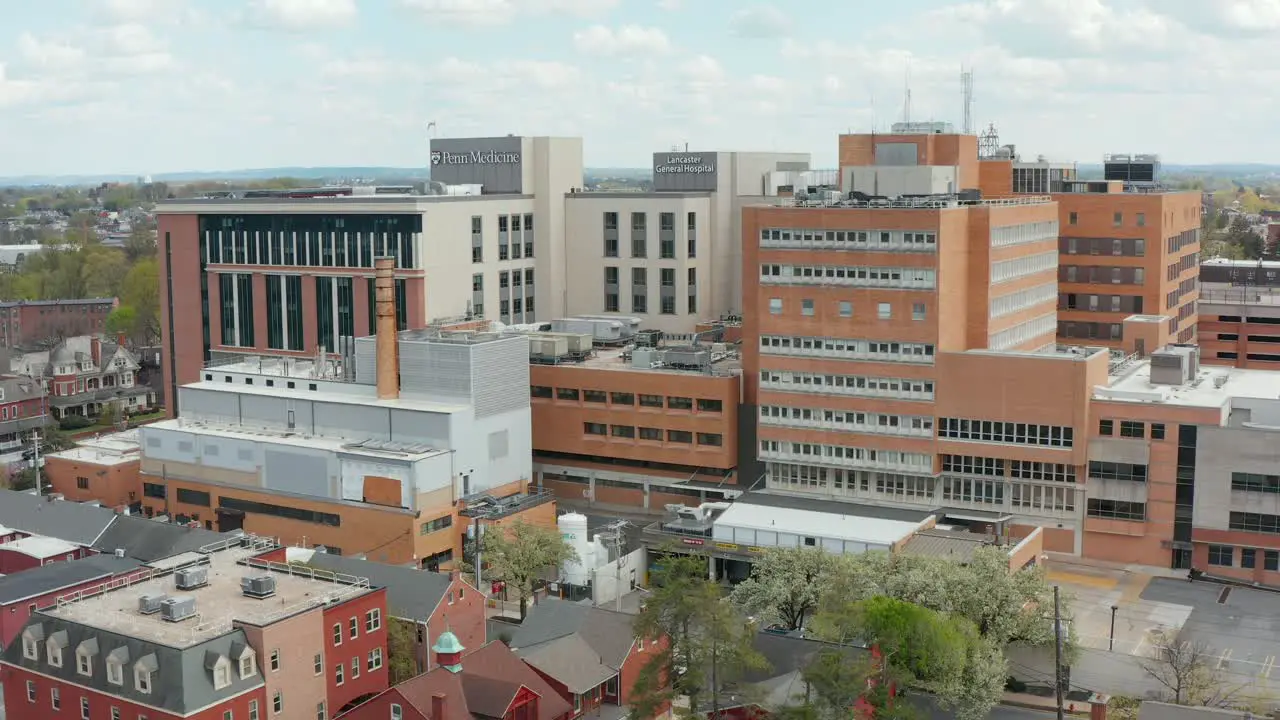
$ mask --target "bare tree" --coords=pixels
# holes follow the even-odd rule
[[[1240,705],[1244,698],[1238,697],[1244,689],[1244,685],[1233,685],[1227,681],[1226,675],[1219,666],[1220,658],[1202,641],[1182,642],[1171,640],[1160,645],[1155,649],[1151,658],[1140,661],[1140,665],[1145,673],[1166,689],[1167,701],[1180,705],[1194,705],[1225,708]]]

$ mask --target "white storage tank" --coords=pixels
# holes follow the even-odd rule
[[[589,572],[592,562],[587,520],[585,515],[570,512],[558,517],[558,525],[563,541],[570,545],[578,555],[576,562],[572,560],[565,563],[562,569],[564,582],[573,585],[585,586],[589,578]]]

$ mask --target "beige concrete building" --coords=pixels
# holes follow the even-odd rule
[[[641,193],[611,192],[572,193],[566,197],[566,256],[573,259],[566,306],[567,314],[615,314],[640,318],[644,327],[672,333],[692,333],[700,318],[740,314],[742,293],[741,207],[780,192],[777,176],[809,170],[808,153],[696,152],[654,153],[654,192]]]

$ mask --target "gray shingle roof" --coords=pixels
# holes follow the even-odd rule
[[[309,562],[312,566],[330,571],[368,578],[372,587],[386,587],[388,612],[391,616],[409,620],[426,621],[439,605],[449,588],[451,580],[448,574],[425,571],[406,566],[401,566],[317,552]]]
[[[634,643],[633,616],[548,597],[529,609],[523,622],[513,633],[510,644],[516,653],[569,687],[594,687],[620,670]]]
[[[112,509],[72,502],[58,501],[21,492],[0,490],[0,525],[32,534],[55,538],[81,545],[92,546],[117,517]]]
[[[203,547],[226,539],[229,535],[208,530],[161,522],[138,517],[117,515],[114,522],[104,531],[93,545],[103,553],[111,553],[117,549],[123,549],[128,556],[144,562],[150,562],[185,552],[195,551]]]
[[[139,561],[127,558],[118,558],[108,555],[96,555],[73,561],[57,562],[23,571],[0,578],[0,606],[21,601],[30,601],[39,596],[62,589],[123,573],[138,567]]]
[[[105,660],[98,658],[92,663],[92,676],[79,675],[75,658],[66,656],[71,650],[65,650],[61,669],[48,664],[44,643],[40,645],[39,660],[24,658],[22,641],[11,642],[0,657],[8,664],[24,668],[133,702],[148,705],[181,715],[218,702],[262,685],[263,678],[260,672],[242,680],[237,672],[230,672],[230,685],[219,690],[214,689],[212,673],[205,665],[207,653],[230,656],[232,643],[247,643],[243,630],[236,629],[224,635],[182,650],[148,642],[37,613],[28,621],[27,628],[40,626],[49,637],[66,636],[66,647],[73,648],[88,640],[96,640],[109,656],[124,647],[130,656],[153,671],[150,694],[136,689],[132,664],[125,668],[123,686],[108,683]]]

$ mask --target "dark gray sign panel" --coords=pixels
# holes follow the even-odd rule
[[[484,194],[497,193],[522,193],[522,156],[523,146],[521,137],[500,137],[496,138],[457,138],[435,139],[431,140],[430,171],[432,180],[449,185],[482,184]]]
[[[665,152],[653,154],[653,185],[655,191],[714,191],[717,187],[718,168],[717,163],[718,155],[714,152]]]

